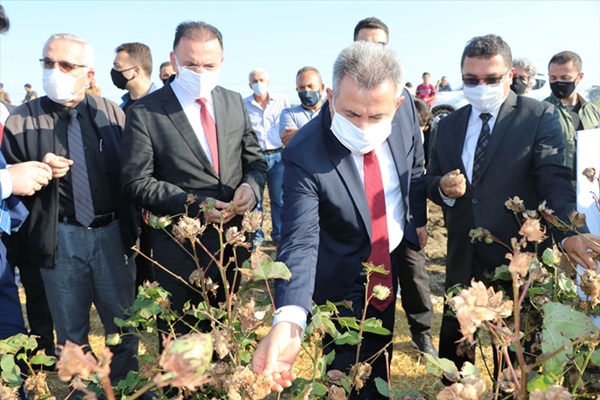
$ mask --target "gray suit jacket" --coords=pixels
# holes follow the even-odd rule
[[[567,214],[576,209],[575,192],[570,182],[570,170],[563,165],[563,156],[565,145],[560,125],[553,106],[547,103],[516,95],[511,90],[501,108],[485,153],[480,179],[475,187],[468,181],[466,194],[457,200],[453,207],[449,207],[442,199],[438,189],[440,178],[451,170],[460,169],[464,174],[465,168],[461,159],[471,108],[469,104],[441,120],[432,150],[426,177],[428,197],[443,208],[448,235],[448,250],[446,276],[446,286],[469,283],[472,276],[480,277],[482,273],[491,272],[497,267],[508,262],[505,258],[507,249],[497,244],[487,245],[483,243],[470,244],[468,233],[472,228],[484,227],[509,246],[512,237],[518,237],[519,226],[513,214],[504,204],[510,197],[519,196],[527,209],[536,209],[543,200],[547,200],[549,208],[553,209],[561,219],[567,220]],[[565,233],[553,230],[554,237],[558,242],[565,237]]]

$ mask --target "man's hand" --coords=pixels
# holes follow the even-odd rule
[[[52,178],[52,171],[50,167],[43,163],[35,161],[31,161],[13,165],[8,170],[12,179],[12,195],[30,196],[45,187]]]
[[[73,163],[73,161],[64,157],[56,155],[52,153],[46,153],[43,158],[42,162],[48,165],[52,170],[52,178],[57,179],[63,177],[68,171],[70,167]]]
[[[281,321],[274,325],[270,332],[260,343],[254,354],[252,361],[252,368],[254,373],[272,377],[275,383],[271,389],[272,391],[281,392],[286,388],[291,386],[296,377],[291,371],[293,365],[299,352],[301,345],[302,329],[298,325],[291,322]]]
[[[246,183],[242,183],[236,190],[232,202],[234,206],[234,211],[239,215],[243,215],[247,211],[252,210],[256,205],[256,199],[253,191],[250,185]]]
[[[226,223],[230,221],[236,214],[230,210],[230,203],[217,200],[206,197],[206,201],[210,201],[214,200],[214,208],[209,211],[203,213],[206,222],[219,224],[221,221],[221,217],[223,217],[223,222]]]
[[[563,244],[563,248],[569,257],[574,263],[578,264],[587,269],[597,269],[597,264],[592,258],[589,250],[600,253],[600,236],[589,234],[583,234],[581,235],[577,235],[571,236],[564,240]]]
[[[466,193],[466,179],[464,175],[458,169],[448,173],[441,178],[439,184],[441,190],[444,195],[450,198],[458,198],[462,196]]]
[[[298,128],[285,127],[283,131],[280,132],[280,137],[282,142],[284,146],[288,146],[287,145],[292,138],[297,132]]]
[[[426,247],[427,243],[428,237],[426,226],[422,226],[424,227],[420,227],[416,228],[417,237],[418,237],[419,244],[422,249]]]

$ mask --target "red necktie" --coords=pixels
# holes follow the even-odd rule
[[[212,161],[213,167],[217,174],[219,174],[219,164],[218,147],[216,127],[215,123],[207,108],[205,98],[195,100],[201,107],[200,116],[201,114],[201,121],[205,136],[207,140],[210,152],[212,157]]]
[[[382,312],[390,305],[395,297],[393,291],[393,284],[389,246],[389,237],[386,214],[385,196],[380,167],[377,157],[374,150],[364,155],[364,183],[366,196],[369,207],[371,219],[371,236],[372,250],[368,261],[377,266],[383,266],[389,274],[374,273],[370,275],[368,291],[370,297],[376,285],[382,285],[390,289],[390,295],[384,300],[379,300],[374,297],[371,298],[370,304]]]

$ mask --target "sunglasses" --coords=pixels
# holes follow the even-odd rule
[[[500,76],[493,76],[484,78],[468,77],[463,76],[462,79],[465,86],[472,87],[478,86],[482,81],[486,85],[492,85],[499,84],[508,73],[510,71],[509,69],[506,73]]]
[[[76,68],[86,68],[88,66],[71,63],[67,61],[54,61],[47,58],[39,59],[41,66],[45,69],[53,69],[55,64],[59,64],[59,68],[63,73],[69,72]]]

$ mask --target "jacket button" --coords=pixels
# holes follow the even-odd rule
[[[472,200],[472,204],[476,205],[478,203],[478,199],[474,198]]]

